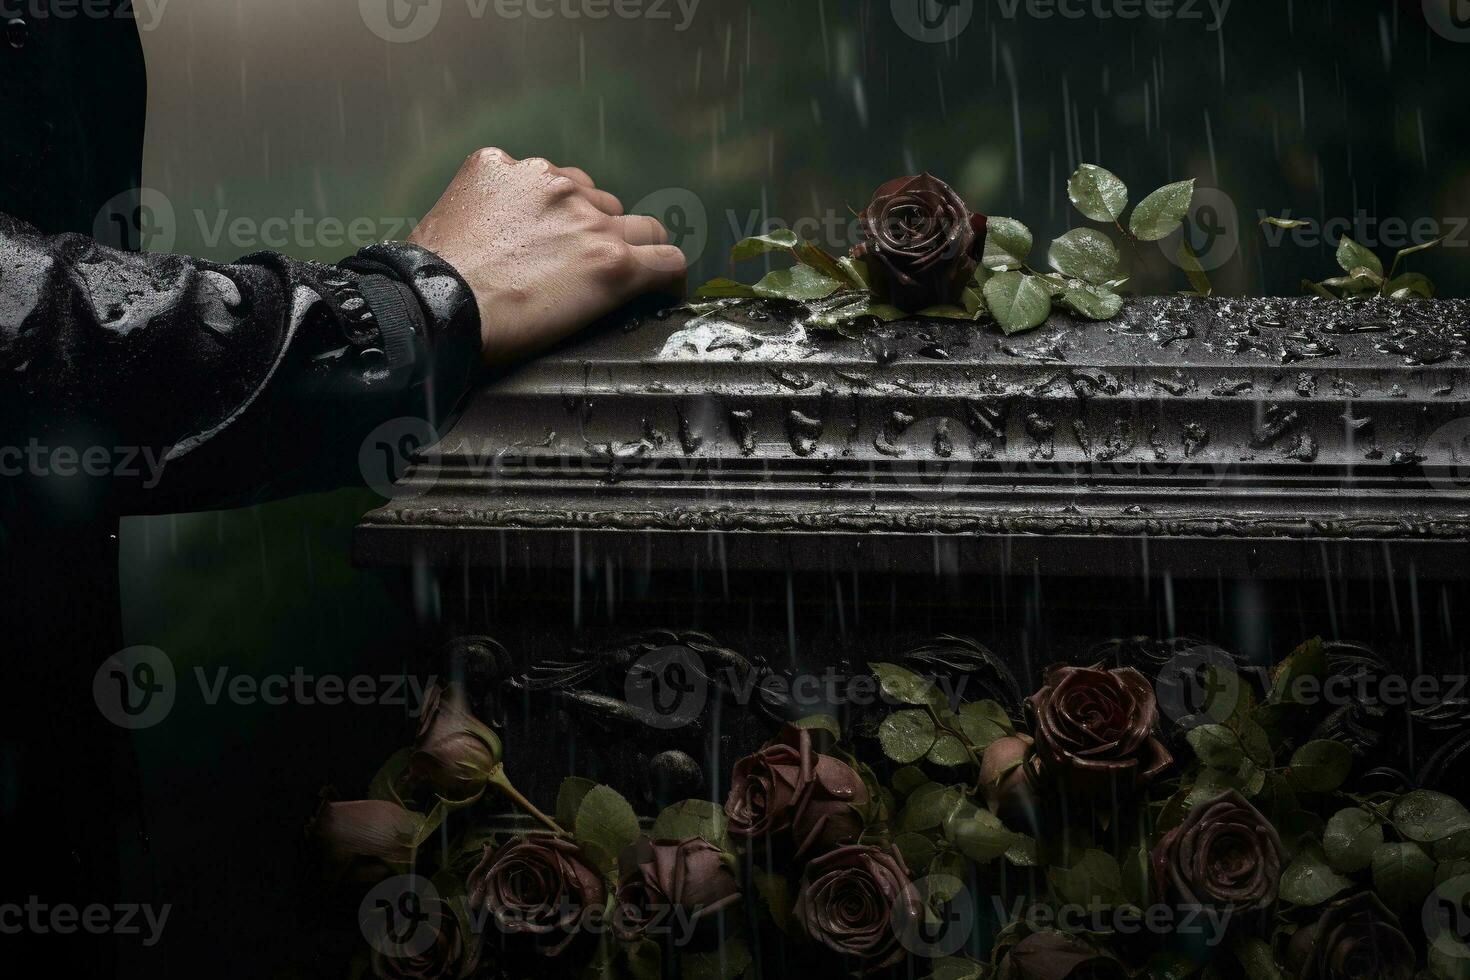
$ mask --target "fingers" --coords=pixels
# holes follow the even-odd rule
[[[615,223],[620,226],[623,238],[630,245],[640,246],[668,244],[668,232],[664,225],[655,218],[642,215],[629,215],[614,219]]]
[[[589,175],[580,168],[568,166],[553,167],[553,171],[570,179],[584,188],[595,189],[595,183]]]
[[[634,247],[632,251],[637,271],[631,280],[636,293],[656,292],[679,296],[684,294],[687,273],[687,261],[682,251],[676,246],[664,244],[653,244]]]
[[[610,216],[619,217],[624,214],[624,208],[619,199],[610,193],[591,187],[584,187],[581,194],[594,205],[597,209]]]

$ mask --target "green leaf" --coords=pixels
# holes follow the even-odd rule
[[[1304,292],[1308,292],[1321,298],[1333,300],[1338,298],[1319,283],[1315,283],[1309,280],[1303,279],[1301,285]]]
[[[896,829],[900,831],[922,832],[931,830],[939,826],[963,797],[958,789],[931,782],[917,789],[910,794],[896,821]]]
[[[627,946],[625,951],[629,974],[633,980],[662,980],[663,970],[663,953],[659,943],[646,937],[642,937],[638,941]]]
[[[1441,237],[1428,242],[1404,248],[1398,251],[1396,257],[1396,262],[1411,255],[1423,252],[1436,247],[1445,241],[1448,236],[1441,236]]]
[[[901,764],[913,763],[924,757],[935,743],[936,731],[933,720],[925,710],[911,709],[894,713],[884,718],[879,728],[879,742],[886,756],[892,760]]]
[[[1470,829],[1470,813],[1463,804],[1448,795],[1426,790],[1417,790],[1406,794],[1395,803],[1392,812],[1393,825],[1406,839],[1423,843],[1432,843]]]
[[[871,289],[869,273],[865,262],[845,255],[837,258],[837,263],[848,280],[856,287],[865,291]]]
[[[982,980],[987,974],[985,965],[963,957],[951,956],[932,961],[932,971],[925,980]]]
[[[595,781],[581,777],[572,776],[564,779],[559,787],[555,810],[556,820],[561,827],[569,832],[574,831],[576,818],[581,804],[587,794],[598,785]]]
[[[640,833],[638,819],[631,805],[611,787],[598,785],[586,793],[577,811],[574,835],[577,842],[587,846],[589,854],[601,861],[604,872],[615,866],[617,857],[624,848],[636,841]]]
[[[1113,319],[1121,312],[1124,302],[1121,296],[1103,287],[1078,282],[1063,294],[1062,304],[1078,314],[1094,321],[1104,321]]]
[[[1040,865],[1039,850],[1038,842],[1032,837],[1018,833],[1013,833],[1014,842],[1011,847],[1007,849],[1004,856],[1008,862],[1019,867],[1035,867]]]
[[[847,271],[827,252],[809,241],[801,241],[794,247],[793,252],[797,260],[823,276],[845,285],[849,282]]]
[[[1192,203],[1196,181],[1192,179],[1166,185],[1151,193],[1138,204],[1130,219],[1129,227],[1134,236],[1143,241],[1157,241],[1165,238],[1181,227]]]
[[[1328,864],[1321,847],[1314,842],[1307,842],[1282,874],[1279,893],[1283,899],[1294,904],[1309,906],[1319,905],[1353,885],[1352,881],[1334,871]]]
[[[1188,236],[1182,236],[1177,256],[1179,263],[1195,292],[1202,297],[1210,297],[1213,292],[1213,287],[1190,242]]]
[[[737,242],[732,248],[731,260],[736,262],[745,260],[775,251],[789,251],[795,248],[800,240],[795,233],[787,229],[779,229],[768,234],[747,238]]]
[[[842,736],[842,730],[839,721],[834,717],[828,714],[815,714],[799,719],[795,724],[801,728],[826,731],[839,740]]]
[[[694,294],[696,298],[753,298],[757,295],[753,287],[747,284],[723,277],[716,277],[697,288]]]
[[[882,691],[895,701],[905,704],[918,705],[936,704],[937,690],[932,681],[898,665],[880,662],[868,664],[869,668],[878,679]]]
[[[1367,268],[1381,280],[1384,270],[1381,260],[1368,249],[1344,234],[1341,240],[1336,254],[1336,258],[1341,268],[1352,276],[1358,268]]]
[[[889,322],[906,317],[906,313],[900,309],[891,305],[877,302],[868,294],[846,294],[852,297],[834,308],[813,313],[806,321],[809,326],[831,329],[843,324],[865,317],[873,317],[883,322]]]
[[[1049,291],[1033,276],[1014,271],[1000,273],[989,280],[984,286],[984,297],[992,315],[1005,333],[1009,335],[1036,328],[1045,322],[1051,311],[1051,297]]]
[[[954,305],[939,305],[925,308],[916,312],[916,316],[936,318],[964,320],[968,321],[974,319],[973,312],[962,307]]]
[[[1378,819],[1364,809],[1354,807],[1340,810],[1328,820],[1323,838],[1324,852],[1328,862],[1335,870],[1346,873],[1359,871],[1370,866],[1375,849],[1384,842],[1383,828]]]
[[[1025,265],[1033,246],[1033,234],[1027,226],[1012,218],[991,216],[987,222],[987,234],[981,267],[996,271],[1018,270]]]
[[[842,287],[840,281],[822,275],[808,267],[801,265],[771,272],[753,287],[757,296],[799,301],[808,301],[826,298]]]
[[[1346,778],[1352,766],[1352,752],[1344,743],[1328,740],[1313,740],[1296,750],[1289,763],[1288,776],[1294,789],[1304,792],[1326,793],[1335,790]]]
[[[1253,980],[1284,980],[1283,975],[1277,966],[1271,949],[1267,942],[1256,936],[1242,935],[1230,942],[1232,953],[1244,969],[1245,975]]]
[[[1047,873],[1048,879],[1063,901],[1090,907],[1099,902],[1105,905],[1125,904],[1127,900],[1123,893],[1121,868],[1116,859],[1106,852],[1089,848],[1075,864],[1067,868],[1051,867]]]
[[[1121,179],[1106,169],[1090,164],[1082,164],[1068,180],[1068,195],[1074,206],[1085,216],[1094,221],[1111,223],[1120,219],[1128,204],[1128,189]]]
[[[1219,769],[1232,770],[1237,768],[1245,756],[1239,740],[1235,733],[1224,725],[1214,724],[1204,724],[1187,731],[1186,739],[1201,762],[1208,766]]]
[[[381,767],[370,782],[368,793],[368,799],[380,800],[397,803],[401,806],[407,806],[399,793],[399,781],[407,769],[415,749],[411,746],[397,750]]]
[[[1421,902],[1434,886],[1435,863],[1418,844],[1411,842],[1383,843],[1374,852],[1371,863],[1374,888],[1383,899],[1392,906],[1405,907]]]
[[[1415,298],[1432,299],[1435,294],[1435,287],[1432,281],[1422,274],[1413,272],[1400,275],[1388,282],[1383,290],[1394,299],[1410,299]]]
[[[961,705],[958,711],[960,729],[972,748],[978,752],[982,752],[993,742],[1009,734],[1010,730],[1008,717],[1005,728],[996,720],[992,712],[999,712],[1003,718],[1005,713],[993,702],[970,702]]]
[[[935,740],[926,757],[927,762],[943,767],[952,768],[965,764],[970,761],[970,757],[963,743],[952,735],[946,733],[941,735]]]
[[[1118,274],[1119,254],[1112,240],[1102,233],[1091,228],[1078,228],[1068,232],[1053,241],[1049,255],[1050,265],[1064,276],[1082,279],[1093,284],[1102,284],[1114,278]]]
[[[973,861],[984,863],[1000,857],[1017,844],[1017,835],[1005,827],[998,817],[965,801],[946,821],[944,827],[946,838],[960,852]]]
[[[1302,643],[1272,671],[1272,683],[1268,700],[1272,703],[1299,703],[1299,694],[1306,693],[1299,689],[1304,678],[1324,679],[1327,675],[1328,667],[1325,646],[1319,636]]]
[[[1312,226],[1312,222],[1308,220],[1273,217],[1268,216],[1260,220],[1261,225],[1270,225],[1287,230],[1308,227]]]
[[[911,869],[926,868],[932,861],[937,852],[936,845],[926,835],[910,832],[897,834],[894,840],[894,845],[903,857],[906,865]]]
[[[792,933],[796,928],[792,915],[793,901],[790,883],[783,872],[764,869],[757,863],[751,863],[751,876],[757,892],[775,924],[784,933]]]
[[[730,843],[727,828],[727,819],[722,807],[708,800],[688,799],[671,805],[663,810],[656,819],[651,829],[651,835],[654,839],[669,840],[681,840],[698,837],[722,849],[729,850]]]
[[[911,765],[899,768],[892,774],[891,781],[893,792],[903,796],[907,796],[930,781],[923,771],[917,767]]]

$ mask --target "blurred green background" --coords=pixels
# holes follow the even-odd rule
[[[144,36],[151,86],[145,183],[163,194],[174,213],[165,242],[175,250],[224,261],[269,245],[301,257],[332,261],[355,249],[333,221],[396,237],[429,208],[466,153],[486,144],[582,167],[623,199],[670,220],[695,262],[694,280],[725,273],[729,243],[761,225],[819,219],[812,235],[833,250],[848,246],[850,219],[882,180],[925,168],[953,182],[975,209],[1025,220],[1042,243],[1080,221],[1065,201],[1065,177],[1082,161],[1107,165],[1131,185],[1134,201],[1165,181],[1197,177],[1206,209],[1195,215],[1196,249],[1222,262],[1211,277],[1226,294],[1297,293],[1300,278],[1332,275],[1335,240],[1269,246],[1255,227],[1258,212],[1353,220],[1364,242],[1391,241],[1393,223],[1434,217],[1456,241],[1413,262],[1451,296],[1470,293],[1470,137],[1467,132],[1470,31],[1437,33],[1425,17],[1453,0],[1236,0],[1220,25],[1205,0],[1178,0],[1170,17],[1122,17],[1130,0],[1070,0],[1066,5],[957,0],[967,26],[950,41],[924,42],[906,30],[933,0],[700,0],[645,0],[641,16],[592,18],[598,0],[432,0],[397,12],[439,18],[422,39],[389,43],[368,27],[392,0],[214,0],[169,5]],[[385,674],[413,660],[417,623],[434,618],[434,596],[391,575],[352,569],[347,557],[353,521],[378,501],[362,490],[234,512],[126,521],[123,533],[125,618],[129,642],[164,648],[182,675],[224,667],[233,673]],[[172,718],[137,738],[150,786],[159,859],[173,874],[225,875],[227,901],[195,912],[232,937],[233,975],[258,975],[273,945],[245,910],[291,890],[301,827],[323,782],[358,795],[378,762],[412,733],[412,722],[396,708],[205,704],[186,684]],[[1179,273],[1157,259],[1139,270],[1135,285],[1146,292],[1186,288]],[[268,219],[293,221],[287,240],[269,238]]]

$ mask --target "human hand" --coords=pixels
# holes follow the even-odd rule
[[[499,149],[487,148],[472,153],[437,203],[408,239],[436,253],[462,275],[474,292],[480,312],[483,356],[488,365],[506,364],[542,350],[638,296],[648,293],[683,294],[687,268],[682,252],[668,243],[667,231],[656,218],[624,214],[618,198],[598,188],[584,171],[574,167],[558,167],[539,157],[518,161]]]

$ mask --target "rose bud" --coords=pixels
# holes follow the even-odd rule
[[[410,865],[413,859],[417,838],[423,826],[423,818],[396,803],[382,800],[323,801],[308,829],[308,833],[321,847],[324,866],[332,877],[351,870],[350,879],[366,881],[377,880]]]
[[[1379,980],[1411,980],[1418,965],[1414,948],[1400,928],[1400,920],[1372,893],[1362,892],[1329,902],[1322,909],[1316,922],[1299,929],[1293,936],[1288,946],[1286,959],[1289,971],[1296,980],[1355,980],[1359,978]]]
[[[676,945],[688,944],[694,929],[741,899],[740,887],[719,849],[701,838],[652,841],[645,837],[626,848],[620,856],[614,932],[625,942],[647,934],[672,936]]]
[[[1234,789],[1211,801],[1194,805],[1180,824],[1162,836],[1150,855],[1154,881],[1161,896],[1186,908],[1213,908],[1217,914],[1231,915],[1264,912],[1275,903],[1285,853],[1278,833],[1270,822]]]
[[[890,181],[879,188],[870,204],[858,216],[863,240],[850,251],[852,258],[865,260],[872,289],[882,299],[910,312],[937,305],[960,304],[983,254],[987,218],[982,215],[972,215],[959,195],[943,181],[926,173]]]
[[[370,962],[373,975],[384,980],[458,980],[471,974],[477,965],[478,944],[466,943],[459,919],[449,905],[440,899],[428,899],[408,926],[409,932],[405,938],[394,933],[394,941],[382,936],[373,945]],[[419,930],[433,930],[428,937]]]
[[[1052,666],[1046,673],[1045,686],[1027,700],[1035,718],[1034,732],[1038,753],[1050,777],[1067,791],[1083,796],[1110,798],[1116,790],[1127,791],[1150,782],[1172,763],[1172,757],[1157,736],[1158,714],[1155,692],[1141,673],[1132,668],[1105,669]]]
[[[858,840],[864,826],[855,806],[867,803],[870,797],[860,776],[842,760],[815,751],[812,730],[787,724],[777,737],[753,755],[740,759],[733,768],[731,788],[725,806],[731,832],[745,838],[767,837],[789,831],[796,844],[796,856],[821,852]]]
[[[999,817],[1009,827],[1036,835],[1041,823],[1041,807],[1038,795],[1039,767],[1032,738],[1022,733],[997,739],[986,748],[981,759],[980,779],[990,812]]]
[[[1038,932],[1027,937],[1010,949],[1003,960],[998,976],[999,980],[1126,980],[1128,973],[1118,959],[1097,949],[1077,936],[1058,932]]]
[[[601,875],[571,841],[558,837],[539,835],[520,838],[495,851],[487,844],[480,862],[471,872],[467,881],[470,911],[488,913],[505,935],[528,935],[536,938],[538,951],[547,956],[558,956],[577,936],[586,917],[602,913],[606,899],[606,888]]]
[[[794,917],[808,937],[849,960],[850,971],[859,976],[891,967],[905,958],[903,939],[919,928],[923,913],[922,901],[897,850],[850,844],[813,859],[806,867],[794,907]]]
[[[431,787],[438,796],[449,802],[466,802],[474,800],[482,793],[491,775],[499,769],[502,761],[502,744],[498,736],[469,709],[460,684],[436,685],[426,700],[421,724],[409,765],[411,776]]]

